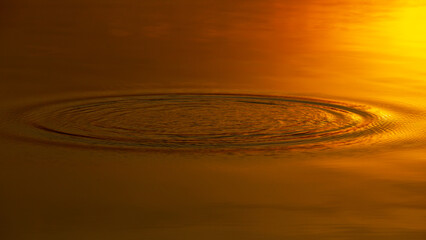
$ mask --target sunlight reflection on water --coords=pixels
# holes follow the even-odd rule
[[[426,119],[426,53],[425,2],[413,0],[342,1],[338,0],[235,0],[178,0],[174,1],[98,0],[7,0],[0,2],[0,74],[2,80],[0,112],[0,236],[4,239],[338,239],[426,239],[426,233]]]

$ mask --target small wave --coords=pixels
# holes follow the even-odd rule
[[[391,124],[385,119],[364,107],[338,102],[305,98],[273,96],[226,94],[141,94],[82,98],[51,102],[25,108],[19,112],[17,117],[20,121],[16,136],[31,141],[79,147],[92,147],[137,150],[160,149],[174,150],[219,149],[268,149],[329,148],[366,142],[382,132],[389,131]]]

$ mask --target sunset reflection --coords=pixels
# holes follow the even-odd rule
[[[235,0],[179,0],[169,1],[147,0],[32,0],[5,0],[0,2],[0,99],[0,238],[5,240],[62,239],[145,239],[160,240],[317,239],[418,240],[426,238],[426,69],[426,2],[413,0]]]

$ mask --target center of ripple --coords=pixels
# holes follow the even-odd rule
[[[332,146],[344,145],[365,140],[369,136],[386,128],[386,123],[376,115],[364,109],[346,104],[313,99],[286,97],[220,94],[158,94],[154,95],[140,95],[99,97],[69,100],[40,105],[24,112],[22,117],[27,127],[28,137],[45,142],[78,146],[135,149],[160,148],[177,149],[259,148],[277,147],[286,149],[290,148],[315,146],[328,148]]]

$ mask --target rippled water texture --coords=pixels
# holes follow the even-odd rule
[[[426,240],[426,0],[416,0],[0,0],[0,240],[7,240],[372,240]]]
[[[358,106],[337,102],[305,98],[254,95],[220,94],[150,94],[146,95],[132,95],[97,97],[52,102],[25,108],[16,117],[22,120],[21,131],[25,133],[22,137],[35,141],[76,146],[133,149],[161,148],[166,149],[210,149],[273,148],[277,149],[310,148],[331,148],[358,142],[366,143],[372,136],[389,130],[390,122],[365,106]]]

